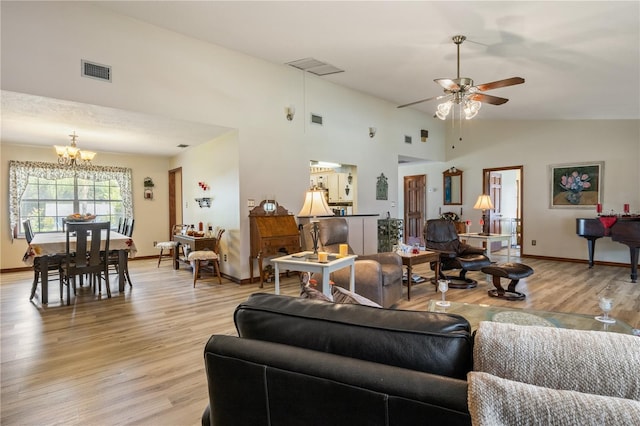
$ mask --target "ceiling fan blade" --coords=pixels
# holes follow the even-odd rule
[[[468,96],[468,98],[472,100],[495,105],[500,105],[509,102],[507,98],[498,97],[485,94],[481,93],[475,93]]]
[[[451,79],[444,78],[442,79],[435,79],[434,81],[440,85],[446,90],[453,92],[459,91],[460,87],[455,81]]]
[[[434,100],[439,100],[448,97],[452,96],[453,95],[445,94],[447,95],[442,95],[434,97],[424,99],[416,101],[406,104],[398,106],[397,108],[402,108],[420,103],[429,101]]]
[[[511,78],[505,79],[488,83],[481,84],[476,86],[480,91],[485,91],[494,89],[504,87],[520,84],[524,83],[525,81],[522,77],[513,77]]]

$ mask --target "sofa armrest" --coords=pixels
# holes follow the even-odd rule
[[[467,406],[467,385],[466,381],[376,363],[288,345],[230,336],[214,335],[205,346],[204,359],[208,383],[211,425],[296,425],[310,423],[309,419],[321,419],[322,424],[339,425],[367,424],[376,425],[380,424],[399,425],[429,423],[453,425],[470,425],[470,419]]]
[[[354,262],[355,268],[355,292],[360,295],[381,305],[383,300],[382,287],[382,268],[379,262],[372,260],[357,260]],[[335,284],[347,289],[349,289],[350,277],[350,268],[343,268],[332,273],[331,277]]]
[[[385,264],[394,264],[402,266],[402,261],[401,257],[397,254],[392,252],[382,252],[384,253],[379,253],[367,255],[359,255],[357,259],[360,260],[373,260]]]

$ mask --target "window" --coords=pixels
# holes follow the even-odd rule
[[[34,232],[51,232],[62,231],[63,219],[72,213],[94,213],[99,221],[109,221],[115,225],[122,216],[133,216],[131,185],[131,169],[114,167],[88,166],[77,168],[50,163],[26,162],[11,161],[9,190],[10,196],[10,218],[14,238],[23,232],[21,222],[30,218]]]

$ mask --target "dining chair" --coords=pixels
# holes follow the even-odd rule
[[[161,261],[164,257],[168,257],[173,258],[172,250],[175,250],[178,244],[176,241],[169,240],[171,241],[166,241],[158,242],[155,247],[160,250],[157,267],[159,267]],[[177,224],[172,226],[169,234],[173,237],[173,235],[180,234],[187,225],[181,224]],[[169,251],[168,255],[164,254],[165,249]]]
[[[120,217],[118,224],[117,231],[118,233],[122,234],[124,233],[125,219],[124,217]]]
[[[50,272],[56,272],[57,276],[55,279],[60,279],[59,271],[63,257],[62,255],[48,255],[48,262],[47,271],[42,271],[41,257],[34,257],[34,262],[33,266],[34,272],[34,278],[31,289],[30,300],[34,298],[39,280],[43,272],[48,274]],[[23,221],[23,227],[27,243],[30,244],[34,237],[34,233],[29,219]]]
[[[118,230],[117,232],[126,236],[131,237],[133,232],[133,229],[135,221],[133,218],[121,218],[119,224]],[[111,250],[109,254],[108,262],[109,266],[113,266],[115,273],[119,273],[119,250]],[[132,287],[132,283],[130,277],[128,267],[128,261],[124,268],[124,278],[126,282],[128,282],[130,287]]]
[[[194,289],[199,276],[203,261],[206,265],[211,262],[213,267],[213,271],[218,277],[219,284],[222,284],[221,278],[219,258],[219,249],[222,236],[226,230],[220,229],[217,233],[212,250],[203,250],[191,251],[188,255],[188,260],[193,264]]]
[[[108,269],[108,257],[102,253],[109,253],[110,229],[110,222],[82,223],[74,223],[68,222],[66,232],[66,252],[61,267],[60,293],[62,297],[63,285],[67,285],[67,305],[70,305],[70,292],[72,285],[75,296],[76,290],[76,277],[88,274],[95,289],[96,283],[101,294],[102,279],[104,279],[108,297],[111,298]],[[76,242],[75,249],[70,245],[74,235]]]
[[[120,232],[124,235],[131,237],[133,232],[135,220],[132,218],[125,218],[124,223],[123,232]]]

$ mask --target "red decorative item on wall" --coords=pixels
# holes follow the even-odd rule
[[[199,187],[203,190],[207,190],[211,188],[204,182],[198,182]]]

